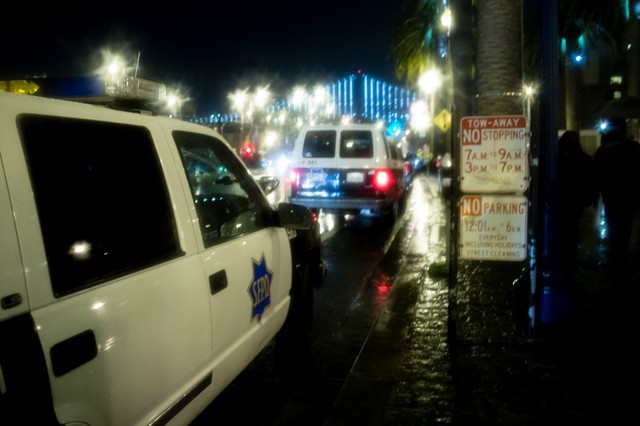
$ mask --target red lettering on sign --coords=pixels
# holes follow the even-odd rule
[[[482,196],[464,196],[461,200],[461,211],[462,209],[461,216],[480,216],[482,213]]]

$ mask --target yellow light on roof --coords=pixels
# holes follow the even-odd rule
[[[36,93],[40,88],[37,84],[31,81],[25,80],[10,80],[8,81],[0,81],[0,91],[5,92],[20,94],[32,95]]]

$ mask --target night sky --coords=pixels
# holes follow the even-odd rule
[[[133,66],[140,53],[139,77],[158,81],[187,94],[195,101],[200,114],[228,107],[227,94],[237,89],[269,84],[276,93],[294,85],[322,81],[328,82],[359,71],[396,83],[390,50],[391,40],[399,9],[400,0],[337,0],[213,1],[131,1],[86,2],[86,8],[53,1],[41,6],[16,2],[3,6],[4,24],[0,27],[3,43],[2,59],[0,63],[0,80],[46,75],[50,77],[87,75],[100,66],[104,49],[125,53]],[[14,22],[18,28],[7,25],[8,20]]]

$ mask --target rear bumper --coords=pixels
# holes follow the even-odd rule
[[[393,200],[387,199],[355,198],[333,198],[335,199],[316,197],[291,197],[289,201],[290,203],[302,205],[308,208],[314,209],[337,210],[380,210],[385,208],[391,204]]]

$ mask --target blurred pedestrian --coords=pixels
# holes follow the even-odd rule
[[[610,264],[615,292],[625,290],[628,276],[628,251],[633,222],[639,203],[640,179],[640,144],[627,138],[625,120],[613,120],[610,124],[611,129],[602,135],[602,141],[594,156],[594,163],[599,191],[603,201],[609,242]]]
[[[578,222],[585,209],[595,204],[597,199],[597,189],[592,158],[582,148],[579,134],[575,131],[566,131],[559,140],[558,153],[558,217],[560,237],[560,252],[562,269],[569,284],[573,284],[576,267],[576,256],[579,240]]]

